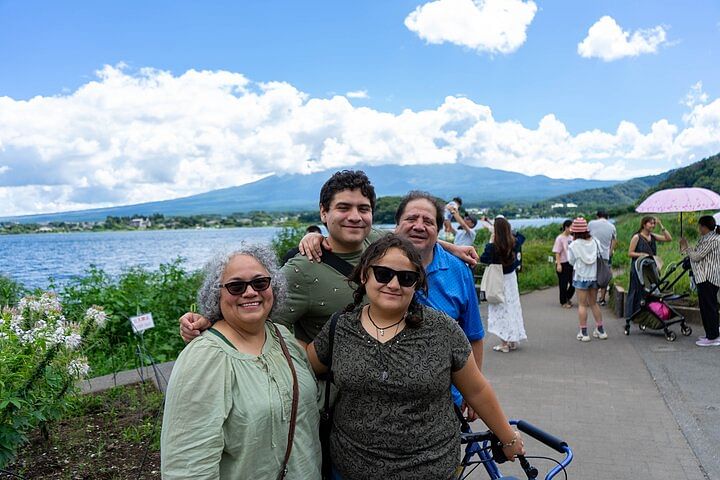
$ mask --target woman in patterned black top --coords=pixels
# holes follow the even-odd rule
[[[358,285],[353,303],[338,317],[332,355],[334,380],[339,392],[335,407],[331,440],[331,454],[335,478],[344,480],[367,479],[451,479],[459,458],[459,425],[454,412],[450,389],[451,383],[455,384],[468,402],[505,445],[504,450],[509,459],[523,452],[522,439],[509,425],[492,388],[479,371],[464,333],[454,320],[442,313],[421,305],[414,300],[414,291],[426,288],[425,274],[420,256],[410,242],[394,235],[389,235],[368,246],[350,279]],[[325,373],[330,362],[328,323],[307,350],[316,373]],[[363,306],[364,296],[370,302]]]
[[[629,287],[625,303],[625,317],[630,318],[634,313],[640,309],[641,293],[643,286],[635,267],[636,259],[648,256],[653,256],[657,255],[657,242],[668,242],[672,240],[671,235],[657,217],[647,216],[642,218],[639,229],[633,236],[630,241],[628,252],[631,262]],[[658,222],[662,235],[653,232]]]

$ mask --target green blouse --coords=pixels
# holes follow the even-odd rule
[[[183,350],[175,363],[167,390],[161,439],[162,478],[167,479],[233,479],[246,478],[276,480],[285,454],[292,403],[292,376],[271,323],[266,323],[266,341],[261,354],[256,356],[239,352],[216,331],[204,332]],[[300,393],[294,443],[288,467],[287,480],[315,480],[320,478],[321,452],[318,435],[318,390],[312,370],[305,353],[284,326],[278,326],[287,344],[297,372]]]

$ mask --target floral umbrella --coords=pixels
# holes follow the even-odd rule
[[[682,212],[699,211],[720,209],[720,195],[708,189],[693,187],[691,188],[679,188],[667,189],[656,192],[651,195],[646,199],[636,208],[636,212],[643,213],[680,213],[680,235],[682,238]]]

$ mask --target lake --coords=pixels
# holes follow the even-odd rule
[[[219,249],[225,249],[244,241],[268,244],[281,229],[276,227],[243,228],[171,230],[150,230],[110,232],[53,233],[43,234],[0,235],[0,273],[22,283],[27,287],[47,287],[51,276],[58,285],[87,271],[89,266],[94,265],[112,275],[118,274],[129,267],[140,266],[154,270],[161,264],[183,257],[185,269],[194,270],[200,268]],[[540,226],[550,223],[561,223],[564,218],[546,218],[542,219],[515,219],[511,221],[513,227]]]

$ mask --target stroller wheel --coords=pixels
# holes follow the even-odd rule
[[[681,325],[681,333],[685,336],[690,336],[692,333],[692,328],[689,326],[685,325]]]
[[[666,340],[670,342],[672,342],[676,340],[677,336],[675,332],[673,331],[669,331],[666,335]]]

